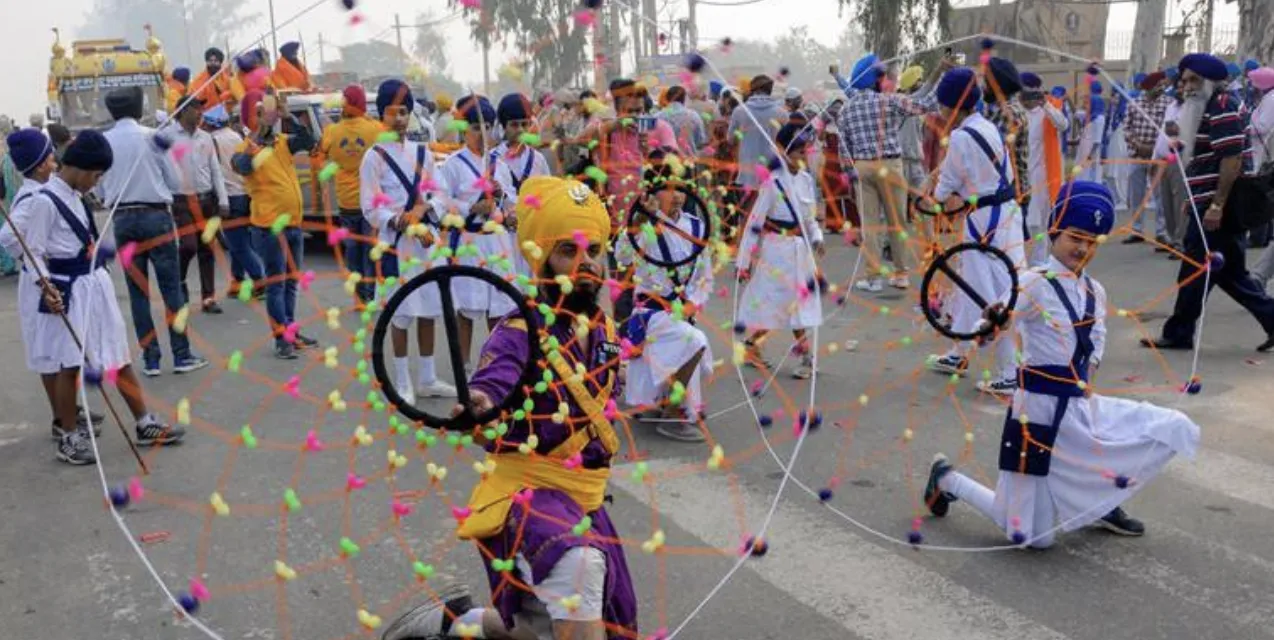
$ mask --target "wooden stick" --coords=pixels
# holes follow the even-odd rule
[[[105,389],[99,383],[98,388],[109,411],[125,439],[144,476],[149,474],[148,468],[140,454],[132,437],[127,431],[122,422]],[[0,201],[0,212],[4,215],[6,223],[13,229],[14,234],[20,245],[27,262],[35,270],[38,263],[28,247],[22,234],[13,222],[10,210]],[[84,347],[74,328],[63,310],[58,314],[76,344],[77,349],[84,352]],[[42,288],[42,294],[51,286],[41,274],[38,278]],[[86,210],[87,215],[93,215],[91,211]]]

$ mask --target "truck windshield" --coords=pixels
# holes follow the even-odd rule
[[[111,125],[113,120],[105,106],[105,97],[109,90],[91,87],[81,90],[62,90],[60,97],[59,106],[62,124],[72,131],[89,128],[103,128]],[[160,109],[164,103],[161,86],[143,87],[143,118],[148,119],[154,116],[156,110]]]

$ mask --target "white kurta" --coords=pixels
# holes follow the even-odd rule
[[[1048,184],[1048,178],[1044,152],[1045,119],[1050,120],[1060,135],[1065,133],[1069,123],[1065,115],[1060,110],[1045,101],[1043,106],[1028,111],[1028,134],[1030,183],[1033,189],[1028,207],[1026,221],[1028,231],[1032,237],[1045,230],[1053,204]],[[1035,241],[1028,260],[1031,265],[1039,265],[1045,263],[1048,256],[1049,240]]]
[[[393,287],[378,288],[378,302],[382,304],[396,292],[401,284],[422,273],[432,265],[428,261],[430,249],[423,246],[419,239],[410,237],[391,228],[390,224],[402,214],[408,199],[407,188],[375,149],[380,148],[385,150],[409,181],[415,176],[418,143],[409,141],[398,143],[379,143],[363,157],[360,167],[360,204],[365,218],[376,231],[378,240],[397,251],[399,267],[399,284]],[[437,318],[442,314],[437,285],[429,285],[414,292],[396,311],[394,317],[399,320],[414,318]],[[421,182],[426,182],[433,172],[434,161],[431,153],[426,147]],[[443,237],[438,233],[436,213],[427,223],[437,240]],[[420,196],[436,207],[440,206],[431,192]],[[409,266],[412,259],[421,261],[416,267]]]
[[[1000,471],[991,516],[1011,537],[1018,530],[1030,540],[1058,526],[1066,532],[1091,524],[1138,492],[1178,453],[1192,458],[1199,443],[1199,427],[1183,413],[1148,403],[1098,396],[1071,398],[1060,424],[1047,477]],[[1013,319],[1023,344],[1024,368],[1052,365],[1069,365],[1078,340],[1065,307],[1040,269],[1025,273]],[[1102,286],[1090,278],[1091,289],[1053,257],[1046,268],[1054,272],[1077,314],[1083,316],[1087,296],[1096,296],[1092,362],[1100,363],[1105,343],[1106,294]],[[1038,419],[1053,415],[1058,397],[1018,390],[1014,397],[1009,418],[1016,420],[1023,412]],[[1132,481],[1122,490],[1114,481],[1120,475]]]
[[[752,268],[752,274],[740,298],[737,320],[751,330],[804,329],[822,325],[822,307],[818,291],[809,287],[810,281],[816,278],[817,267],[811,245],[823,243],[823,234],[815,216],[816,193],[813,178],[804,170],[794,175],[783,168],[762,186],[742,232],[736,263],[739,269]],[[766,232],[763,228],[766,219],[787,223],[793,222],[793,210],[799,218],[800,235],[779,235]],[[780,183],[790,199],[785,202],[777,187]]]
[[[449,156],[439,170],[437,180],[446,211],[468,219],[472,206],[485,196],[480,179],[493,180],[489,157],[480,157],[465,147]],[[480,266],[503,278],[514,275],[514,247],[514,238],[503,225],[497,225],[495,232],[461,233],[460,245],[469,244],[477,249],[479,256],[466,256],[458,262],[463,265]],[[458,309],[470,317],[486,316],[495,318],[510,314],[516,307],[513,301],[487,283],[471,279],[459,279],[452,282]],[[450,239],[444,234],[443,242]]]
[[[117,369],[130,363],[128,330],[119,308],[109,270],[101,268],[74,279],[66,315],[80,340],[85,344],[84,359],[59,315],[38,312],[42,293],[37,274],[45,274],[53,280],[69,280],[65,276],[50,274],[46,265],[46,260],[76,258],[85,247],[47,194],[35,192],[14,208],[9,219],[22,235],[34,259],[33,263],[25,262],[19,285],[18,303],[28,369],[40,374],[53,374],[63,369],[79,367],[83,361],[101,369]],[[89,228],[89,214],[77,193],[55,175],[44,186],[29,180],[25,181],[17,196],[44,188],[66,204],[85,227]],[[0,244],[13,255],[23,255],[20,244],[7,224],[0,236]]]
[[[1076,149],[1075,164],[1083,169],[1079,179],[1101,183],[1103,179],[1104,173],[1101,156],[1101,142],[1102,134],[1105,124],[1105,114],[1090,119],[1086,122]]]
[[[625,388],[625,400],[631,406],[652,405],[668,392],[666,381],[702,349],[703,354],[686,387],[686,405],[697,413],[703,406],[702,379],[711,374],[713,357],[707,336],[701,329],[683,319],[677,319],[668,311],[635,309],[633,315],[646,314],[645,340],[642,346],[641,356],[629,362]],[[635,287],[635,295],[652,294],[669,301],[678,297],[678,282],[682,288],[682,299],[700,308],[707,303],[713,287],[711,249],[707,245],[694,261],[680,267],[668,268],[649,263],[641,256],[649,255],[666,262],[680,261],[692,254],[695,245],[691,239],[666,230],[662,235],[668,250],[666,255],[658,242],[653,242],[643,233],[637,233],[635,248],[627,233],[621,233],[616,243],[616,260],[622,266],[636,265],[635,276],[640,278]],[[664,224],[674,226],[690,237],[695,237],[694,224],[689,214],[681,213],[675,221],[659,214]],[[700,221],[700,237],[706,226]]]
[[[948,151],[939,169],[939,177],[934,196],[940,203],[952,194],[966,199],[972,195],[995,195],[1002,183],[1002,176],[1008,176],[1008,166],[1002,139],[994,125],[977,113],[967,117],[962,126],[950,135]],[[1012,285],[1010,274],[1002,262],[985,253],[969,251],[959,254],[958,274],[986,301],[998,300],[1007,295]],[[1025,252],[1020,208],[1014,201],[999,205],[1000,213],[989,244],[1007,254],[1017,270],[1025,267]],[[952,329],[961,333],[973,331],[982,317],[983,310],[957,287],[946,302],[952,318]],[[978,242],[988,234],[993,221],[993,207],[982,207],[969,214],[964,226],[963,242]],[[997,380],[1011,378],[1016,366],[1013,356],[1014,346],[1011,340],[1002,338],[995,341]],[[973,128],[981,135],[996,156],[995,165],[965,128]],[[964,356],[974,347],[970,341],[955,347],[954,354]],[[981,236],[974,236],[975,229]]]
[[[518,197],[519,186],[531,177],[550,175],[550,169],[547,161],[542,153],[535,149],[522,145],[518,154],[510,157],[508,143],[503,143],[495,149],[497,157],[494,173],[495,180],[506,194],[501,206],[507,221],[515,217],[515,210]],[[506,237],[515,272],[522,275],[531,276],[530,268],[521,251],[516,245],[516,236],[510,232]]]

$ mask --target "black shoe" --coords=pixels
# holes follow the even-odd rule
[[[1193,344],[1189,342],[1171,340],[1164,338],[1158,338],[1154,339],[1146,338],[1142,338],[1139,342],[1142,347],[1163,350],[1189,350],[1193,349]]]
[[[1269,352],[1274,349],[1274,334],[1267,335],[1267,340],[1257,347],[1256,349],[1258,352],[1265,353]]]
[[[1127,245],[1133,244],[1144,243],[1146,239],[1140,235],[1135,234],[1127,237],[1121,243]]]
[[[438,593],[440,601],[434,600],[421,605],[405,613],[387,627],[382,636],[382,640],[431,640],[449,637],[454,621],[472,609],[474,604],[466,586],[447,587]]]
[[[1121,508],[1117,507],[1099,520],[1096,525],[1115,534],[1132,537],[1144,536],[1146,526],[1140,521],[1131,517]]]
[[[298,349],[308,349],[316,346],[320,343],[312,338],[304,335],[299,332],[296,334],[294,346]]]
[[[294,360],[298,358],[295,347],[291,343],[280,341],[275,344],[274,354],[277,359],[286,360]]]
[[[212,299],[209,299],[204,301],[202,305],[203,311],[206,314],[218,315],[223,313],[222,309],[216,301]]]
[[[186,434],[186,430],[180,426],[172,426],[165,424],[152,415],[148,414],[138,421],[136,428],[136,445],[143,446],[169,445],[179,443]]]
[[[924,493],[924,500],[933,516],[938,517],[945,517],[948,513],[950,504],[958,499],[955,496],[939,489],[939,482],[945,475],[953,470],[953,466],[949,462],[945,455],[939,453],[935,457],[931,465],[929,478]]]
[[[77,422],[80,424],[85,424],[90,420],[95,424],[99,424],[104,420],[105,416],[101,414],[87,410],[83,407],[77,407]]]

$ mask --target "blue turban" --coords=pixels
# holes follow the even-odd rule
[[[379,85],[376,100],[377,113],[381,119],[391,106],[401,106],[406,108],[410,111],[415,103],[410,87],[402,81],[397,79],[389,79],[384,81]]]
[[[976,75],[972,69],[965,67],[959,67],[945,72],[939,81],[935,91],[937,101],[942,105],[952,109],[961,110],[972,109],[981,99],[982,93],[976,81]]]
[[[1101,183],[1089,181],[1075,181],[1062,185],[1049,220],[1049,236],[1054,236],[1067,229],[1074,229],[1088,233],[1094,236],[1106,235],[1112,230],[1115,220],[1115,202],[1111,191]]]
[[[513,121],[526,120],[531,117],[531,106],[528,99],[523,95],[519,93],[513,93],[505,96],[499,101],[497,112],[497,119],[502,127]]]
[[[1042,79],[1036,74],[1032,72],[1024,72],[1020,74],[1021,83],[1024,88],[1034,90],[1038,90],[1042,88]]]
[[[1103,92],[1103,85],[1098,81],[1092,81],[1090,84],[1090,93],[1093,95],[1101,95]]]
[[[873,53],[869,53],[858,60],[854,65],[850,77],[851,87],[855,89],[869,89],[874,88],[880,76],[880,70],[878,66],[879,58]]]
[[[709,82],[709,95],[711,99],[715,101],[719,98],[724,86],[722,82],[715,80]]]
[[[483,96],[475,96],[471,94],[463,97],[456,103],[455,108],[468,123],[473,124],[485,123],[492,126],[497,120],[497,115],[489,100]]]
[[[1179,63],[1178,70],[1182,72],[1190,70],[1207,80],[1216,81],[1224,81],[1228,76],[1228,71],[1224,62],[1215,56],[1204,53],[1192,53],[1183,57]]]
[[[103,134],[93,129],[86,129],[78,133],[66,149],[62,158],[62,162],[65,166],[78,168],[89,171],[106,171],[110,169],[113,163],[113,154],[109,143]]]
[[[1244,71],[1249,72],[1253,71],[1260,68],[1260,64],[1257,60],[1253,59],[1248,59],[1244,62],[1243,67]]]
[[[293,41],[286,43],[280,47],[280,53],[285,58],[295,58],[300,46],[298,42]]]
[[[1146,73],[1139,72],[1134,75],[1132,79],[1132,85],[1139,87],[1145,82],[1148,77]]]
[[[1055,86],[1051,89],[1050,93],[1053,97],[1060,98],[1064,98],[1067,94],[1067,89],[1063,86]]]
[[[781,127],[776,135],[776,141],[778,145],[784,152],[803,147],[809,144],[810,140],[810,130],[806,122],[788,122]]]
[[[229,122],[229,114],[223,104],[218,104],[203,113],[203,118],[204,122],[211,126],[219,128],[226,126]]]
[[[1005,99],[1012,97],[1021,91],[1022,83],[1019,72],[1012,62],[1004,58],[992,57],[988,62],[987,66],[991,77]],[[992,86],[988,81],[988,87]]]
[[[1178,68],[1174,67],[1168,67],[1162,71],[1169,80],[1175,80],[1179,76],[1179,72]]]
[[[240,55],[235,58],[235,64],[241,73],[247,73],[257,68],[263,62],[255,52],[247,52]]]
[[[171,77],[183,84],[188,84],[191,77],[191,73],[188,67],[175,67],[172,72]]]
[[[18,130],[8,135],[6,141],[9,156],[18,172],[25,175],[40,165],[54,151],[50,140],[39,128],[29,128]]]
[[[1232,62],[1228,62],[1226,65],[1227,77],[1232,78],[1239,76],[1241,74],[1241,70],[1237,63]]]

